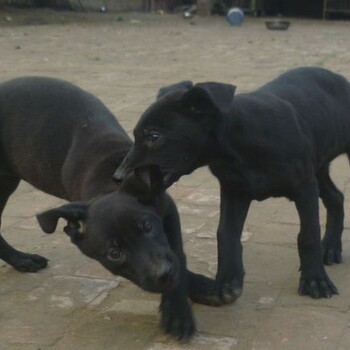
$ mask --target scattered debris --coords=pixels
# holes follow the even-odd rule
[[[130,23],[134,24],[138,24],[142,22],[140,20],[132,19],[131,18]]]
[[[241,242],[245,242],[249,240],[252,236],[253,234],[251,232],[247,231],[243,231],[241,238]]]
[[[189,19],[193,17],[197,10],[197,6],[195,5],[191,6],[190,6],[185,9],[183,13],[183,17],[186,19]]]
[[[186,19],[192,18],[193,16],[193,15],[190,11],[186,11],[183,13],[183,17]]]
[[[262,297],[259,299],[259,303],[264,305],[268,305],[273,303],[274,301],[275,300],[271,297]]]

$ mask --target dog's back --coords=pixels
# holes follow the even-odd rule
[[[319,122],[326,128],[333,122],[349,124],[350,120],[350,83],[342,76],[322,68],[312,67],[303,67],[291,70],[283,74],[276,79],[258,89],[255,93],[260,93],[271,94],[289,103],[294,106],[297,112],[297,116],[302,125],[306,127],[309,125],[313,130],[315,122]]]
[[[0,84],[0,175],[8,175],[17,177],[25,180],[41,190],[57,196],[69,199],[62,171],[71,153],[77,153],[81,149],[81,155],[75,154],[75,162],[89,163],[95,161],[89,152],[96,152],[96,149],[90,151],[86,145],[93,143],[95,149],[99,144],[97,139],[108,140],[116,147],[124,141],[129,149],[130,140],[111,112],[96,97],[69,83],[57,79],[40,77],[26,77],[13,80]]]
[[[321,166],[340,154],[350,151],[350,84],[344,77],[324,69],[313,67],[295,68],[285,73],[251,93],[236,96],[234,104],[244,115],[248,113],[253,116],[254,111],[264,109],[263,118],[254,118],[253,123],[261,123],[264,128],[273,126],[276,133],[282,132],[282,126],[286,128],[285,132],[292,136],[292,130],[299,128],[311,143],[315,158],[316,167]],[[250,119],[247,115],[246,122]]]

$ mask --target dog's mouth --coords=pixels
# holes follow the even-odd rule
[[[160,293],[169,292],[173,290],[177,284],[178,282],[178,274],[177,272],[170,276],[165,276],[160,279],[161,280],[157,280],[153,278],[144,278],[138,285],[144,290],[153,293]]]
[[[173,172],[167,171],[163,172],[162,171],[163,181],[163,187],[166,189],[170,187],[170,186],[176,182],[177,182],[180,177],[181,176]]]

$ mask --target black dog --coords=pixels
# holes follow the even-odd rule
[[[114,175],[116,179],[122,178],[133,168],[150,164],[158,165],[162,171],[164,187],[168,187],[182,175],[190,173],[197,168],[206,164],[219,180],[221,188],[221,213],[218,231],[218,268],[215,287],[201,302],[216,305],[233,302],[241,294],[244,274],[242,259],[241,233],[248,210],[251,201],[282,196],[294,201],[300,218],[300,230],[298,241],[301,273],[299,291],[301,295],[307,294],[314,298],[329,297],[337,293],[337,289],[327,275],[323,264],[341,263],[341,236],[343,228],[343,196],[331,180],[329,174],[329,163],[342,152],[350,156],[350,85],[346,79],[327,70],[309,67],[291,70],[253,92],[234,96],[235,86],[218,83],[200,83],[190,88],[173,91],[168,87],[165,94],[144,113],[134,130],[135,144]],[[321,246],[318,201],[319,195],[327,210],[327,222],[325,235]]]
[[[0,215],[9,197],[22,179],[45,192],[70,201],[78,201],[47,211],[37,216],[43,230],[48,233],[54,232],[60,217],[68,222],[64,230],[70,237],[73,243],[86,255],[98,261],[114,274],[123,276],[148,291],[162,292],[162,327],[176,337],[187,338],[194,332],[194,323],[187,298],[189,284],[189,295],[198,293],[198,286],[214,284],[212,280],[186,271],[186,262],[182,247],[180,223],[176,207],[169,196],[158,191],[157,180],[163,181],[155,169],[139,169],[120,186],[112,180],[113,173],[133,143],[111,113],[96,97],[66,82],[54,79],[29,77],[13,80],[0,84]],[[0,236],[0,258],[20,271],[35,272],[47,266],[47,259],[38,255],[24,253],[14,249]]]

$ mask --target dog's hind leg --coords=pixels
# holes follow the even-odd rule
[[[329,165],[319,172],[317,176],[319,184],[320,196],[327,211],[327,218],[325,234],[322,241],[323,253],[323,260],[326,265],[331,265],[335,263],[341,263],[341,258],[342,246],[341,237],[343,229],[344,213],[344,196],[335,185],[332,181],[329,175]]]
[[[48,260],[40,255],[24,253],[17,250],[10,246],[0,234],[0,258],[12,266],[16,269],[23,272],[36,272],[41,269],[46,267]],[[1,216],[9,197],[16,189],[20,181],[18,178],[7,176],[0,176],[0,225],[1,223]]]

